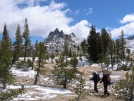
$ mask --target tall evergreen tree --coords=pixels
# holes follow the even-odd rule
[[[29,48],[31,44],[30,35],[28,23],[27,18],[25,19],[24,30],[23,34],[24,42],[24,63],[26,58],[27,52],[28,47]]]
[[[110,56],[111,66],[113,67],[115,60],[115,44],[111,37],[111,33],[110,35],[109,43],[108,46],[109,44],[108,49],[109,51],[108,52]]]
[[[12,63],[14,63],[17,59],[18,61],[18,57],[20,57],[22,45],[22,37],[20,27],[18,24],[17,29],[15,35],[16,35],[15,38],[16,39],[14,43],[13,42],[14,48],[13,60]]]
[[[121,34],[119,37],[120,43],[120,50],[121,56],[121,60],[125,59],[125,46],[126,42],[124,36],[124,31],[122,29]]]
[[[101,41],[100,34],[96,32],[95,26],[92,26],[87,40],[87,44],[88,46],[87,47],[88,51],[87,49],[89,56],[89,57],[91,60],[92,61],[96,63],[99,59],[99,54],[100,56],[102,49],[101,51],[101,46],[98,45],[101,45],[100,42]]]
[[[40,72],[40,68],[43,67],[44,67],[45,62],[46,58],[46,48],[43,42],[40,42],[39,45],[38,56],[37,54],[38,58],[38,64],[37,73],[35,77],[34,85],[36,85],[38,81],[38,77]]]
[[[120,47],[119,43],[119,39],[117,39],[115,43],[115,52],[117,64],[119,63],[120,52],[120,48],[119,45]]]
[[[37,56],[39,44],[38,45],[38,40],[36,40],[35,47],[35,52],[36,56]]]
[[[110,38],[109,34],[107,33],[106,29],[103,28],[101,31],[101,36],[102,40],[103,48],[104,53],[106,54],[108,49]]]
[[[34,67],[34,62],[37,55],[36,56],[36,51],[34,47],[35,46],[30,47],[33,49],[31,49],[32,51],[32,71]]]
[[[6,25],[6,23],[4,26],[3,35],[0,48],[0,77],[2,80],[3,88],[5,89],[6,88],[6,84],[11,82],[12,80],[12,75],[10,71],[11,59],[12,58],[11,55],[11,45],[10,47],[11,43],[10,38],[9,39],[8,31]]]
[[[81,45],[83,54],[84,56],[87,52],[87,43],[85,39],[81,42]]]

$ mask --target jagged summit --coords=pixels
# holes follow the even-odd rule
[[[67,38],[69,47],[70,48],[74,50],[74,46],[75,48],[82,42],[77,38],[76,37],[74,33],[68,34],[64,34],[63,30],[59,31],[59,30],[57,27],[55,30],[50,32],[48,36],[44,41],[44,42],[47,47],[48,52],[51,53],[53,52],[54,54],[55,52],[59,53],[63,51],[64,47],[65,38]]]
[[[51,37],[57,35],[60,37],[64,37],[64,35],[63,31],[59,31],[59,30],[60,29],[56,28],[53,33],[52,31],[50,32],[48,37]]]
[[[69,34],[73,37],[75,37],[75,34],[73,33]]]

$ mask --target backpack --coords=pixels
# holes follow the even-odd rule
[[[95,77],[97,82],[100,81],[100,77],[99,74],[96,74]]]
[[[99,74],[94,74],[94,76],[89,80],[94,80],[94,82],[96,82],[100,81],[100,77]]]
[[[97,78],[97,81],[100,81],[101,79],[99,75],[100,74],[96,74]]]
[[[110,83],[111,79],[109,75],[108,77],[108,74],[105,74],[103,75],[105,80],[104,81],[108,83]]]
[[[110,83],[111,79],[109,76],[108,76],[106,80],[107,80],[108,83]]]

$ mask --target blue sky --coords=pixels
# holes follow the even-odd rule
[[[4,24],[6,23],[9,34],[11,36],[12,40],[14,40],[15,34],[16,29],[18,24],[19,24],[21,28],[21,32],[23,32],[24,28],[24,22],[27,17],[29,26],[32,43],[35,43],[36,40],[43,41],[48,35],[50,31],[54,31],[57,27],[59,30],[63,30],[64,34],[69,34],[72,32],[80,39],[86,39],[89,33],[91,25],[95,25],[97,30],[97,31],[101,31],[102,28],[106,28],[109,33],[111,33],[113,38],[117,38],[120,34],[122,29],[124,32],[125,36],[127,36],[134,35],[134,0],[75,0],[77,1],[71,0],[0,0],[0,17],[1,15],[0,24],[0,33],[2,33]]]

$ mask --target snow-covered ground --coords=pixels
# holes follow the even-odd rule
[[[71,93],[71,91],[66,89],[54,88],[46,87],[35,85],[25,85],[25,88],[29,89],[27,88],[32,88],[32,90],[29,90],[25,93],[19,95],[15,98],[14,98],[10,101],[20,101],[21,100],[28,101],[31,100],[29,101],[33,100],[31,101],[37,100],[35,101],[40,100],[45,100],[53,98],[57,96],[57,94],[67,94]],[[11,85],[9,86],[8,87],[8,88],[12,89],[16,88],[20,88],[17,86],[18,87]]]
[[[24,100],[24,101],[45,100],[50,99],[55,97],[59,94],[74,95],[74,93],[67,89],[54,87],[47,87],[39,85],[35,85],[29,84],[24,82],[23,84],[24,84],[25,89],[27,89],[26,91],[21,94],[20,94],[16,97],[11,100],[12,101],[17,101]],[[11,70],[13,74],[17,77],[21,78],[25,78],[34,79],[35,77],[36,72],[33,70],[23,71],[20,69],[16,69],[15,67],[11,67]],[[94,87],[93,85],[93,81],[89,80],[86,80],[85,85],[86,83],[85,89],[92,89],[92,91]],[[42,76],[40,76],[40,81],[48,82],[48,84],[53,84],[54,86],[54,81],[49,79],[48,77],[46,78]],[[11,89],[16,89],[21,88],[21,85],[8,85],[6,90]],[[111,75],[111,79],[118,80],[121,76],[119,75]],[[99,87],[99,90],[103,91],[103,90],[102,86],[100,89],[100,85],[101,86],[103,85],[99,83],[98,85]],[[86,59],[82,59],[84,60],[82,61],[86,63],[87,60]],[[91,66],[99,66],[98,64],[94,64]],[[102,77],[102,73],[100,73],[100,77]],[[93,75],[89,75],[90,78]],[[112,88],[108,89],[111,90],[112,90]]]
[[[59,94],[68,94],[73,93],[70,90],[62,88],[47,87],[36,85],[32,85],[24,84],[24,88],[26,89],[30,89],[28,91],[22,94],[20,94],[15,98],[14,98],[10,101],[18,101],[23,100],[25,101],[44,100],[56,97],[58,93]],[[32,70],[26,71],[22,71],[21,69],[17,69],[14,67],[12,67],[11,70],[14,75],[20,77],[21,80],[21,77],[30,78],[34,78],[34,76],[36,72]],[[20,86],[16,85],[8,85],[6,90],[11,89],[16,89],[21,88],[21,84]],[[41,77],[41,79],[40,77],[41,81],[45,81],[53,83],[53,81],[51,81],[47,78]]]
[[[59,94],[65,94],[67,95],[73,92],[69,91],[71,90],[61,88],[47,87],[36,85],[30,85],[26,84],[23,86],[27,89],[29,89],[28,91],[24,93],[19,95],[15,98],[14,98],[10,101],[14,101],[25,100],[23,101],[29,100],[27,101],[31,100],[34,101],[34,100],[38,101],[36,100],[45,100],[50,99],[55,97]],[[19,69],[16,69],[15,67],[11,67],[13,68],[11,69],[13,74],[19,77],[21,77],[34,78],[35,72],[36,71],[31,70],[27,71],[23,71]],[[85,88],[88,89],[93,89],[93,81],[88,80],[87,82],[86,80],[86,84]],[[13,85],[9,85],[11,86],[7,86],[7,89],[14,89],[21,88],[21,86]],[[111,79],[116,79],[120,78],[120,75],[111,75]],[[41,79],[42,81],[44,80],[52,83],[54,81],[49,81],[49,79],[47,78],[42,77]],[[104,90],[102,89],[104,88],[100,89],[100,90]],[[90,77],[92,76],[91,74]],[[100,75],[101,77],[101,74]]]

